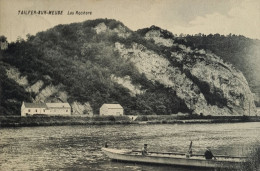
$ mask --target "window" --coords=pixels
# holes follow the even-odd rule
[[[68,110],[65,111],[68,112]]]
[[[37,112],[37,109],[34,111]]]
[[[45,112],[45,109],[43,109],[43,112]]]
[[[28,109],[28,112],[30,112],[30,109]]]

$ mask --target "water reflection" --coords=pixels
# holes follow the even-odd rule
[[[260,123],[235,123],[231,124],[201,124],[171,125],[127,125],[91,126],[70,126],[48,127],[38,127],[8,128],[0,129],[0,170],[94,170],[127,170],[131,171],[144,170],[158,170],[160,171],[169,170],[190,171],[195,169],[169,166],[163,166],[140,164],[114,162],[109,160],[100,150],[106,141],[112,147],[118,148],[139,149],[146,143],[149,144],[149,151],[174,151],[183,152],[188,149],[190,141],[193,140],[193,152],[203,154],[205,146],[212,146],[212,151],[216,154],[245,155],[250,151],[250,147],[259,140],[260,134]]]

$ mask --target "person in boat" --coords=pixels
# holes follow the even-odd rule
[[[207,147],[205,153],[204,152],[205,158],[205,159],[209,160],[213,158],[216,159],[216,158],[213,154],[210,149],[210,147]]]
[[[108,144],[109,143],[105,142],[105,148],[108,148]]]
[[[190,148],[186,154],[186,158],[188,158],[192,157],[192,149]]]
[[[186,154],[187,159],[188,158],[192,157],[192,140],[190,143],[189,149]]]
[[[144,146],[142,150],[142,155],[145,155],[143,156],[148,155],[147,144],[144,144]]]

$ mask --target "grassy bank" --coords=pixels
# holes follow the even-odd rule
[[[117,124],[129,124],[131,123],[129,117],[125,116],[98,116],[90,117],[70,116],[31,116],[27,117],[13,116],[7,116],[5,117],[0,117],[0,127],[9,127],[30,126],[49,126],[70,125],[96,125]]]
[[[123,124],[176,124],[199,123],[224,123],[247,122],[260,122],[260,117],[236,116],[204,116],[190,115],[186,116],[182,115],[183,116],[171,115],[139,115],[134,121],[127,116],[96,116],[92,117],[72,116],[30,116],[26,117],[16,116],[0,116],[0,127],[8,127],[31,126],[49,126],[70,125],[100,125]]]
[[[176,123],[226,123],[245,122],[260,122],[260,117],[254,116],[210,116],[190,115],[142,115],[144,116],[140,116],[135,120],[138,121],[150,123],[163,123],[167,124]]]

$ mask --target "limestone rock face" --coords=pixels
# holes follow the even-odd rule
[[[190,74],[200,82],[206,85],[208,89],[207,91],[210,95],[216,97],[208,97],[207,100],[211,101],[215,98],[216,102],[212,103],[220,107],[228,108],[230,110],[229,112],[235,115],[247,115],[254,114],[256,109],[254,103],[254,99],[253,95],[250,90],[247,82],[245,78],[242,73],[238,71],[231,66],[226,64],[213,55],[209,55],[207,54],[204,62],[196,59],[196,61],[192,64],[184,66],[190,70]],[[197,58],[197,56],[194,57]]]
[[[38,81],[31,85],[27,79],[27,77],[25,76],[21,76],[21,74],[19,70],[17,68],[13,67],[9,67],[6,71],[7,77],[13,80],[19,85],[23,87],[26,91],[27,92],[35,94],[35,98],[31,97],[31,100],[34,102],[66,102],[68,98],[68,96],[67,92],[61,90],[62,84],[56,86],[52,85],[49,85],[45,86],[43,81],[42,80],[38,80]],[[45,76],[46,79],[52,79],[48,76]]]
[[[17,68],[13,67],[8,67],[10,68],[6,68],[6,73],[7,77],[11,79],[16,81],[18,85],[25,86],[29,85],[28,84],[28,81],[26,76],[21,76],[21,74]]]
[[[132,84],[130,76],[126,76],[122,78],[120,77],[116,77],[115,75],[111,75],[111,79],[115,82],[123,86],[129,90],[130,91],[130,95],[133,96],[135,96],[139,94],[143,93],[143,90],[142,92],[141,87],[140,85],[136,85]]]
[[[38,93],[37,94],[34,100],[36,102],[42,101],[46,101],[48,97],[49,98],[51,96],[56,94],[56,92],[57,94],[59,90],[59,86],[47,85],[49,86],[47,86],[42,90]],[[54,96],[53,98],[55,98]]]
[[[165,45],[163,46],[169,47],[173,46],[174,40],[170,39],[166,39],[160,36],[162,36],[162,35],[160,31],[161,30],[152,30],[150,31],[145,34],[145,38],[148,39],[152,39],[154,40],[156,44],[161,45]]]
[[[96,32],[98,34],[106,32],[109,33],[115,33],[120,37],[126,38],[130,36],[131,33],[128,31],[127,30],[125,27],[120,24],[118,25],[119,26],[111,30],[106,24],[102,22],[103,23],[98,24],[95,28],[94,26],[94,29]]]
[[[39,80],[30,86],[29,82],[25,76],[21,76],[21,74],[17,68],[13,67],[9,67],[6,71],[7,77],[13,80],[18,84],[24,87],[24,89],[28,92],[33,93],[35,94],[35,98],[31,97],[32,102],[36,102],[34,103],[41,102],[67,102],[68,97],[68,93],[60,89],[64,86],[62,84],[56,85],[58,86],[50,85],[45,86],[43,80]],[[76,115],[93,116],[93,110],[89,103],[87,102],[82,104],[76,101],[71,104],[72,110],[73,111],[72,115]],[[45,76],[45,78],[52,79],[48,76]],[[9,101],[14,101],[13,99],[9,99]]]
[[[177,96],[183,99],[189,109],[194,113],[206,115],[249,115],[249,109],[252,116],[255,111],[254,98],[242,73],[233,68],[232,66],[223,62],[220,58],[213,54],[207,53],[203,50],[194,50],[184,45],[178,45],[182,49],[176,52],[172,50],[170,58],[163,55],[159,55],[153,51],[148,49],[142,45],[136,43],[132,43],[132,47],[127,48],[122,44],[116,41],[115,45],[115,49],[119,52],[120,56],[133,62],[140,73],[143,73],[150,80],[159,82],[165,86],[171,88],[176,91]],[[154,38],[155,37],[161,35],[150,31]],[[159,44],[163,41],[154,40]]]
[[[196,103],[193,103],[195,111],[205,114],[207,113],[211,115],[224,115],[228,114],[237,115],[255,115],[256,109],[254,102],[254,97],[243,74],[239,71],[235,69],[232,65],[226,63],[221,59],[217,56],[211,53],[206,53],[206,51],[202,49],[198,49],[192,50],[191,48],[181,44],[172,44],[172,47],[177,46],[181,49],[177,51],[170,50],[171,60],[175,63],[177,63],[180,69],[197,85],[205,98],[207,102],[207,107],[204,106],[200,98],[194,97],[189,97]],[[160,45],[164,38],[165,41],[169,41],[167,34],[166,36],[161,33],[166,31],[163,30],[151,28],[151,30],[146,33],[146,37],[152,38],[156,44]],[[156,30],[157,34],[149,34],[155,32]],[[161,41],[161,42],[158,42],[158,37]],[[170,39],[174,42],[174,38]],[[217,109],[220,112],[216,112]]]
[[[38,81],[34,84],[26,88],[26,91],[29,92],[39,93],[40,89],[44,84],[45,83],[41,80]]]
[[[126,38],[130,36],[132,34],[128,31],[127,30],[127,29],[121,25],[117,26],[119,27],[113,29],[112,31],[116,33],[118,33],[116,34],[120,37]]]
[[[93,116],[93,111],[89,103],[88,102],[86,103],[80,104],[82,103],[77,102],[73,102],[71,105],[73,113],[72,111],[72,115],[80,115],[89,116]]]
[[[94,28],[97,34],[104,32],[108,29],[106,25],[104,24],[106,23],[101,23],[99,24]]]

